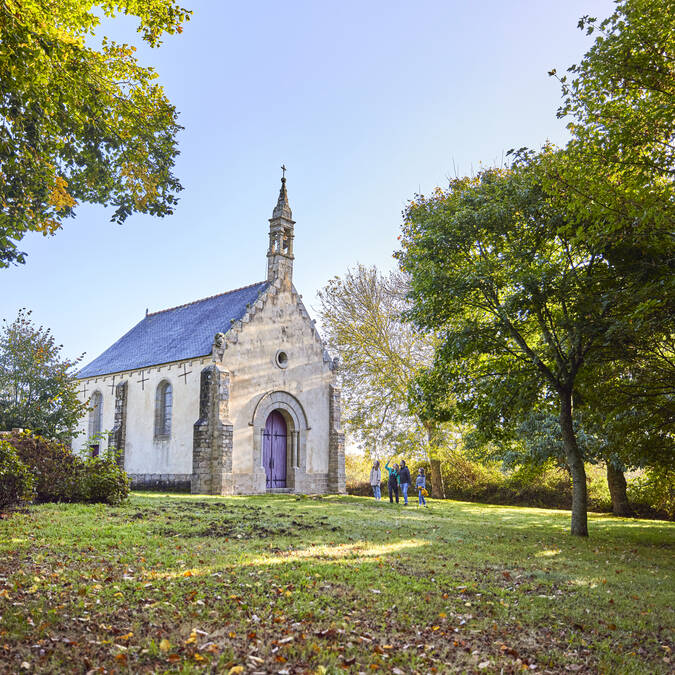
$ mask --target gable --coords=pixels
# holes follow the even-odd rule
[[[264,281],[252,285],[169,309],[149,314],[126,334],[78,373],[80,379],[167,363],[211,354],[214,337],[217,332],[228,333],[233,322],[241,319],[270,283]]]

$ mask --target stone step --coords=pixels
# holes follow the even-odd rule
[[[266,491],[269,494],[288,494],[293,492],[292,488],[284,487],[286,488],[267,488]]]

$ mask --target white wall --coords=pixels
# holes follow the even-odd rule
[[[128,381],[125,459],[125,468],[128,473],[157,474],[192,473],[193,426],[199,415],[200,370],[211,362],[211,357],[206,357],[138,370],[115,374],[115,384]],[[154,440],[155,396],[157,387],[164,379],[172,384],[173,400],[171,434],[168,440]],[[113,375],[83,380],[87,387],[89,396],[97,389],[103,394],[103,408],[102,427],[106,432],[112,430],[114,423],[114,396],[109,386],[113,381]],[[85,432],[73,442],[73,448],[85,448],[87,443],[88,416],[80,422],[80,429]],[[182,377],[183,365],[188,372],[187,378]],[[143,385],[140,381],[142,374],[147,380]]]

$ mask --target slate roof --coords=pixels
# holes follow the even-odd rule
[[[237,320],[243,317],[249,304],[253,304],[269,283],[265,281],[172,308],[149,314],[109,348],[80,371],[76,377],[80,379],[147,367],[210,354],[215,334],[219,332],[225,333],[231,328],[231,320]]]

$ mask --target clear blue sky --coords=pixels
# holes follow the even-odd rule
[[[122,227],[109,222],[109,211],[84,205],[55,237],[28,236],[21,247],[29,253],[26,266],[1,271],[0,317],[12,320],[21,306],[32,308],[34,321],[50,326],[70,357],[86,351],[90,361],[142,318],[147,307],[154,311],[262,280],[265,275],[268,219],[277,198],[281,163],[287,164],[289,197],[296,221],[295,284],[310,306],[316,306],[316,290],[357,262],[389,269],[406,200],[486,164],[500,163],[508,148],[565,142],[564,124],[555,117],[561,89],[546,71],[577,63],[592,41],[575,27],[581,15],[607,16],[613,8],[610,0],[522,0],[371,2],[231,2],[183,0],[194,12],[182,35],[170,36],[158,50],[138,46],[141,60],[155,67],[169,96],[181,114],[180,156],[176,171],[185,189],[174,217],[160,219],[134,215]],[[133,22],[116,19],[112,37],[138,44]]]

